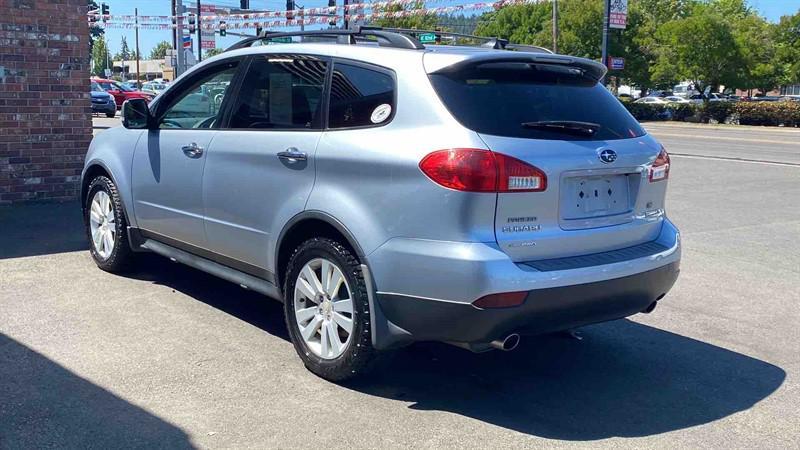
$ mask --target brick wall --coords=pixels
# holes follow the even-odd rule
[[[86,0],[0,0],[0,205],[28,201],[76,199],[79,191],[79,180],[84,156],[92,136],[91,107],[89,93],[89,52]]]

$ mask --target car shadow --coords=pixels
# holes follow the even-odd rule
[[[0,449],[27,448],[194,448],[188,436],[179,428],[124,400],[73,373],[39,353],[0,333]]]
[[[507,353],[496,351],[477,355],[445,344],[422,343],[385,354],[369,375],[343,386],[364,394],[407,402],[412,409],[446,411],[524,433],[552,439],[587,441],[615,437],[635,437],[659,434],[712,422],[750,408],[780,388],[787,374],[780,368],[757,359],[707,343],[628,320],[620,320],[583,328],[581,341],[559,335],[524,338],[518,350]],[[288,340],[281,305],[238,286],[153,255],[143,255],[142,269],[129,275],[168,286],[257,327],[272,335]]]
[[[0,259],[68,252],[88,249],[88,242],[84,232],[81,207],[77,201],[61,203],[48,203],[8,206],[0,207]]]

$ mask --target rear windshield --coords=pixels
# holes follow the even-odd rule
[[[645,135],[644,130],[615,97],[597,82],[585,77],[579,69],[543,64],[515,63],[489,63],[475,66],[452,73],[436,73],[430,75],[431,82],[440,97],[450,111],[464,126],[481,133],[502,136],[536,139],[577,140],[610,140],[631,138]],[[593,133],[581,133],[575,126],[592,123]],[[551,124],[565,125],[567,129],[546,125]]]

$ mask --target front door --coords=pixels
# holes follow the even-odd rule
[[[214,65],[199,72],[176,87],[174,93],[155,106],[156,124],[138,142],[133,161],[132,180],[134,207],[138,225],[142,230],[166,239],[202,248],[206,243],[203,219],[202,176],[209,148],[218,130],[219,120],[222,116],[222,99],[237,70],[237,61]]]
[[[208,249],[224,257],[229,265],[269,280],[275,269],[269,265],[277,236],[286,222],[303,210],[314,183],[314,156],[322,127],[323,93],[328,64],[325,60],[303,55],[272,55],[254,56],[230,110],[229,122],[214,139],[209,152],[203,183]]]

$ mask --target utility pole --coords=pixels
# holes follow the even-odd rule
[[[138,8],[135,8],[135,40],[136,62],[137,84],[139,87],[140,75],[140,61],[139,38],[138,15]]]
[[[304,6],[300,6],[299,8],[300,14],[299,12],[300,18],[300,30],[301,32],[304,31],[304,10]]]
[[[196,20],[196,32],[197,46],[198,50],[197,57],[198,62],[202,60],[202,42],[201,19],[201,0],[197,0],[196,5],[197,9]]]
[[[558,53],[558,35],[559,31],[558,26],[558,0],[552,0],[553,5],[552,6],[552,41],[553,41],[552,45],[554,53]]]
[[[350,0],[343,0],[343,27],[345,30],[349,29],[349,21],[347,17],[349,13],[348,9],[349,1]]]
[[[182,21],[183,7],[182,0],[173,0],[175,5],[176,15],[175,13],[177,42],[176,51],[177,55],[176,62],[177,67],[175,73],[176,79],[185,69],[185,55],[183,45],[184,34]]]
[[[604,14],[603,19],[602,42],[602,52],[601,61],[604,66],[608,67],[608,46],[610,14],[610,0],[604,0]],[[600,81],[601,83],[605,84],[605,75]]]

